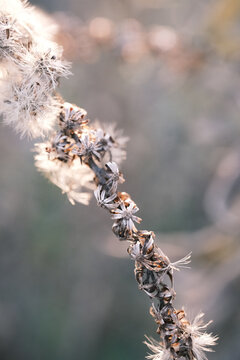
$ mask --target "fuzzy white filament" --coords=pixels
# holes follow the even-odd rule
[[[52,21],[41,12],[27,5],[27,2],[18,0],[0,0],[0,41],[1,51],[0,58],[2,71],[1,76],[0,108],[3,115],[3,119],[4,123],[11,126],[22,135],[27,135],[33,137],[37,137],[43,135],[51,130],[54,126],[59,113],[61,103],[55,92],[60,77],[67,77],[70,73],[69,68],[69,64],[62,59],[62,48],[51,40],[55,28]]]
[[[142,221],[136,214],[139,209],[128,193],[118,191],[118,186],[125,181],[119,169],[119,163],[126,157],[125,146],[127,139],[113,127],[103,128],[97,124],[90,126],[85,110],[62,100],[55,92],[60,78],[69,75],[69,64],[62,60],[62,49],[52,41],[52,21],[42,13],[19,0],[0,0],[0,105],[5,123],[11,126],[22,135],[26,134],[34,138],[50,132],[49,138],[44,142],[36,144],[36,166],[48,179],[66,193],[71,203],[80,202],[87,205],[92,194],[88,191],[96,188],[94,192],[98,205],[107,210],[114,221],[112,229],[118,239],[130,242],[128,253],[135,262],[135,276],[140,289],[146,293],[153,303],[150,312],[158,326],[157,332],[160,336],[160,342],[149,340],[147,345],[153,353],[147,358],[157,360],[173,360],[178,359],[195,360],[206,360],[205,351],[210,351],[209,347],[215,344],[217,338],[205,332],[206,325],[201,325],[202,314],[191,323],[186,318],[185,311],[175,309],[173,303],[175,296],[173,285],[173,272],[189,264],[191,254],[172,264],[169,259],[154,242],[154,232],[146,230],[138,230],[136,225]]]

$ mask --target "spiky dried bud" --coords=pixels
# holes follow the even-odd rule
[[[128,251],[135,264],[135,276],[140,289],[144,291],[153,302],[150,312],[158,325],[157,332],[162,340],[158,344],[151,339],[147,345],[154,353],[147,358],[157,360],[175,360],[184,358],[188,360],[206,360],[205,351],[210,351],[209,347],[215,344],[217,338],[204,332],[206,326],[201,323],[202,315],[199,315],[190,325],[183,310],[176,310],[173,305],[175,294],[173,287],[173,272],[189,264],[190,254],[172,264],[169,259],[155,243],[153,231],[137,230],[135,223],[140,223],[141,219],[135,215],[139,209],[128,193],[118,192],[118,185],[124,182],[123,176],[119,170],[117,160],[121,161],[125,156],[124,146],[127,140],[113,129],[106,130],[98,126],[89,126],[85,111],[77,106],[65,103],[54,92],[60,77],[69,75],[68,64],[64,63],[61,56],[61,50],[46,33],[40,31],[37,19],[43,16],[19,0],[0,0],[0,56],[3,78],[0,83],[1,93],[0,99],[5,123],[12,125],[19,133],[35,136],[41,135],[52,128],[54,124],[59,125],[57,132],[44,143],[36,144],[36,166],[42,172],[67,195],[73,205],[75,201],[87,204],[91,196],[88,190],[97,185],[95,196],[98,204],[109,212],[114,221],[113,231],[120,240],[127,240],[131,242]],[[138,35],[142,32],[137,23],[129,22],[130,29],[135,45],[142,45]],[[126,45],[130,44],[127,38]],[[124,47],[129,51],[128,46]]]
[[[139,211],[139,210],[135,203],[132,201],[127,207],[125,203],[120,203],[120,207],[113,211],[112,219],[117,221],[122,222],[122,226],[128,229],[130,232],[137,231],[136,226],[135,228],[134,222],[140,223],[142,219],[134,215],[135,213]]]
[[[119,205],[119,203],[116,198],[117,198],[117,194],[115,193],[107,197],[106,192],[106,190],[102,189],[102,187],[100,184],[94,192],[94,194],[96,198],[98,206],[111,210],[116,209]]]
[[[107,170],[106,174],[107,176],[107,180],[106,184],[109,188],[110,187],[112,193],[116,193],[118,185],[118,183],[122,183],[125,181],[122,174],[121,173],[118,168],[117,164],[114,162],[109,162],[105,165]]]
[[[125,150],[127,142],[130,141],[128,137],[123,135],[123,131],[120,129],[116,129],[116,124],[100,124],[97,120],[93,125],[94,128],[98,129],[97,132],[97,136],[98,140],[102,145],[103,148],[107,155],[108,153],[109,155],[109,161],[117,163],[119,165],[121,164],[123,160],[126,160],[126,150]]]
[[[61,112],[59,118],[59,124],[62,129],[63,129],[69,136],[71,131],[72,132],[81,128],[82,127],[86,126],[88,123],[88,119],[85,119],[85,118],[87,114],[86,110],[82,109],[75,105],[66,102],[62,105],[61,110]]]
[[[41,144],[36,144],[35,149],[37,153],[35,157],[35,164],[39,171],[41,171],[48,179],[62,190],[62,192],[67,194],[69,200],[73,205],[76,201],[87,205],[91,197],[90,189],[93,189],[93,177],[92,173],[86,165],[82,165],[77,157],[68,162],[63,161],[59,159],[59,155],[56,150],[52,147],[52,143],[39,143]]]

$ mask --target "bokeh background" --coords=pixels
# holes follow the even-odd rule
[[[58,40],[66,47],[65,56],[73,62],[73,76],[61,83],[61,93],[66,99],[87,109],[90,118],[110,123],[115,122],[130,138],[128,145],[128,157],[122,167],[126,180],[123,189],[130,193],[140,208],[139,216],[143,218],[142,228],[152,229],[157,235],[157,242],[173,261],[192,251],[192,268],[176,274],[175,286],[177,292],[176,307],[184,306],[191,318],[201,310],[206,313],[206,320],[215,320],[209,329],[221,337],[214,353],[209,354],[209,360],[240,359],[240,313],[239,309],[240,277],[240,115],[240,65],[240,0],[90,0],[35,0],[31,2],[53,15],[60,24]],[[148,351],[143,343],[144,335],[154,336],[156,327],[148,311],[150,303],[148,298],[138,290],[133,273],[134,264],[126,254],[126,244],[115,239],[111,231],[111,222],[103,211],[96,207],[94,201],[87,207],[80,205],[72,206],[64,195],[35,170],[32,151],[33,142],[18,137],[12,130],[1,126],[0,138],[0,360],[96,360],[142,360]],[[105,17],[105,21],[91,21],[97,17]]]

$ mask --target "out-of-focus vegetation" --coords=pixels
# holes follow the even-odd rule
[[[126,182],[123,186],[132,196],[141,209],[142,227],[155,230],[162,248],[173,260],[193,250],[192,268],[176,275],[177,305],[185,307],[192,316],[200,310],[206,312],[208,320],[213,319],[212,330],[220,336],[219,345],[209,359],[227,360],[239,358],[239,339],[240,227],[240,115],[240,88],[239,75],[240,45],[240,4],[238,0],[189,1],[140,0],[33,1],[55,16],[62,25],[59,40],[75,39],[75,49],[65,52],[73,61],[73,76],[60,85],[65,98],[87,109],[91,119],[117,123],[131,139],[128,148],[128,159],[123,166]],[[2,127],[0,134],[0,332],[0,360],[39,359],[76,360],[141,359],[147,351],[142,342],[144,334],[154,335],[155,326],[148,312],[148,299],[138,291],[133,274],[133,265],[125,254],[126,246],[116,240],[111,232],[110,223],[93,201],[89,207],[72,206],[56,188],[36,172],[30,150],[34,145],[27,140],[22,141],[9,129]],[[95,17],[108,18],[121,36],[115,37],[118,41],[101,45],[88,36],[89,27]],[[160,43],[165,45],[165,51],[146,51],[146,37],[154,27],[156,29],[169,29],[178,40],[174,49],[168,46],[172,38],[162,33]],[[91,49],[86,58],[82,52]],[[126,44],[128,52],[121,52]]]

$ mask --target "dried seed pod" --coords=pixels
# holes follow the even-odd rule
[[[58,122],[59,128],[54,136],[44,143],[36,145],[36,165],[50,180],[65,192],[72,203],[76,201],[87,204],[91,196],[87,190],[93,187],[93,183],[98,186],[95,195],[98,205],[109,211],[114,222],[113,231],[120,240],[127,240],[131,242],[128,252],[135,261],[135,276],[139,286],[155,302],[150,311],[158,325],[157,331],[162,340],[159,344],[150,340],[149,348],[155,353],[149,358],[177,360],[183,357],[188,360],[196,359],[201,360],[205,358],[204,351],[209,351],[209,347],[215,344],[216,338],[202,331],[207,327],[201,323],[201,314],[191,324],[186,320],[184,312],[175,310],[172,303],[175,296],[173,288],[173,271],[186,266],[190,260],[190,254],[173,264],[154,242],[154,234],[150,231],[137,230],[135,223],[140,223],[141,219],[135,215],[139,209],[127,193],[118,192],[118,185],[125,181],[117,165],[125,156],[124,146],[127,140],[121,133],[115,131],[114,127],[110,130],[89,126],[86,111],[74,105],[65,102],[55,94],[55,89],[59,83],[59,77],[69,75],[68,64],[62,60],[62,49],[52,41],[52,37],[39,22],[45,19],[40,13],[26,6],[25,1],[15,0],[0,0],[0,60],[7,60],[2,64],[5,77],[1,83],[1,109],[6,123],[12,125],[17,131],[34,136],[39,136],[51,130]],[[133,62],[146,52],[147,41],[139,23],[129,19],[118,35],[120,40],[122,57]],[[103,32],[96,33],[96,28],[103,25],[103,20],[90,24],[90,29],[85,29],[83,34],[99,43],[108,38],[111,31],[109,24],[104,20],[105,28]],[[168,32],[168,41],[175,37]]]
[[[89,120],[85,118],[87,114],[86,110],[83,109],[75,105],[66,102],[62,105],[61,110],[61,112],[59,117],[60,127],[66,131],[73,131],[78,130],[87,125],[89,121]]]

